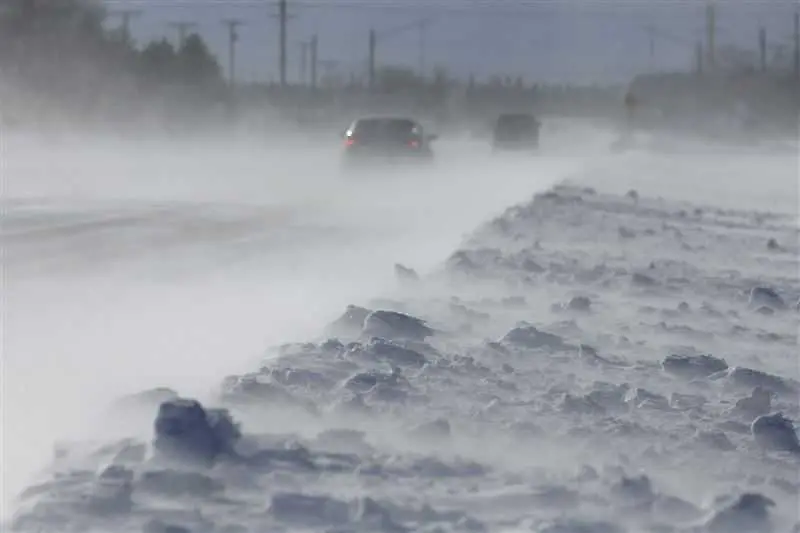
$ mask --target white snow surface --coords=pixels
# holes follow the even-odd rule
[[[2,502],[9,531],[177,533],[451,531],[567,533],[778,533],[799,531],[800,449],[793,423],[800,420],[798,354],[798,151],[728,150],[708,145],[655,141],[632,152],[609,154],[607,133],[561,125],[534,159],[491,157],[480,143],[442,140],[438,165],[430,171],[345,178],[335,172],[335,151],[312,146],[220,142],[191,145],[11,139],[3,145],[3,237]]]

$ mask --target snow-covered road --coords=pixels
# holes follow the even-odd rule
[[[585,142],[578,146],[562,131],[537,161],[497,161],[468,141],[442,143],[442,162],[435,172],[343,181],[330,151],[241,145],[165,146],[66,143],[46,149],[22,142],[5,145],[3,209],[3,458],[4,502],[26,487],[33,469],[47,464],[54,439],[105,438],[125,434],[151,441],[156,404],[99,420],[115,397],[162,385],[216,406],[222,375],[256,371],[269,345],[322,338],[322,327],[352,303],[375,309],[410,312],[443,331],[424,343],[410,342],[398,327],[367,328],[364,344],[300,347],[261,377],[269,380],[255,411],[241,406],[241,385],[224,398],[250,439],[255,434],[298,434],[316,468],[300,467],[296,453],[244,476],[223,459],[206,476],[224,490],[226,504],[212,494],[170,495],[153,508],[154,481],[155,463],[133,464],[133,503],[98,519],[74,494],[103,490],[90,478],[60,490],[51,486],[24,504],[21,525],[36,530],[47,513],[64,513],[67,527],[140,531],[152,519],[184,525],[190,531],[222,531],[238,522],[247,531],[430,529],[435,524],[450,530],[615,531],[675,531],[713,516],[706,499],[748,488],[775,499],[782,527],[797,520],[790,504],[800,485],[795,459],[761,455],[735,402],[751,392],[754,377],[737,389],[741,374],[686,384],[654,364],[674,353],[712,353],[734,364],[797,380],[797,157],[790,154],[638,152],[612,156]],[[767,316],[747,307],[749,289],[763,285],[776,289],[789,307]],[[771,401],[791,418],[799,415],[792,381],[767,381],[767,389],[785,386]],[[566,179],[574,185],[507,214],[464,241],[476,226]],[[396,261],[418,269],[422,282],[398,284],[392,269]],[[336,335],[344,342],[361,335],[363,316]],[[364,437],[342,432],[316,435],[330,428],[365,431]],[[276,445],[255,441],[239,445],[274,451]],[[192,523],[196,505],[212,525]],[[104,468],[111,457],[100,453],[91,468]],[[521,319],[542,330],[513,329]],[[374,344],[372,335],[404,346]],[[401,374],[385,374],[387,361]]]
[[[28,475],[48,459],[53,439],[85,434],[82,422],[120,393],[164,382],[191,388],[195,393],[215,385],[220,373],[244,369],[272,343],[307,337],[349,302],[376,294],[393,284],[393,263],[400,260],[423,266],[435,264],[474,225],[513,202],[553,183],[579,163],[555,156],[534,171],[508,164],[503,176],[480,177],[481,155],[463,156],[437,175],[386,176],[372,182],[341,179],[337,172],[335,147],[274,146],[252,142],[169,144],[73,140],[51,143],[5,138],[3,148],[2,243],[4,278],[3,364],[4,501],[22,488]]]

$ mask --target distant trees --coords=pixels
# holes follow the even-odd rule
[[[177,61],[175,47],[165,38],[159,41],[153,41],[146,45],[141,52],[140,57],[140,66],[142,74],[146,80],[152,82],[163,81],[167,81],[176,74],[174,70]]]
[[[220,65],[202,38],[196,34],[190,35],[178,49],[164,39],[146,44],[140,51],[124,38],[119,30],[107,30],[103,25],[107,14],[99,0],[0,0],[0,66],[6,94],[13,85],[20,100],[35,107],[55,108],[60,112],[85,116],[99,111],[101,107],[135,107],[148,99],[179,90],[183,97],[174,99],[183,106],[201,99],[216,98],[224,84]]]
[[[196,88],[218,88],[223,82],[221,68],[216,58],[209,50],[204,40],[197,34],[190,34],[177,50],[167,39],[150,42],[141,51],[138,58],[141,74],[151,83],[158,83],[179,84]]]
[[[197,33],[188,36],[176,54],[175,67],[182,82],[191,86],[200,87],[215,87],[220,85],[223,81],[221,69],[219,63],[209,50],[205,42]]]
[[[17,61],[21,67],[35,66],[43,62],[58,62],[58,59],[68,59],[79,54],[91,54],[96,57],[103,54],[107,49],[104,45],[112,44],[108,38],[102,24],[105,16],[104,11],[98,0],[5,0],[5,8],[0,13],[0,43],[9,53],[3,57],[7,61]]]

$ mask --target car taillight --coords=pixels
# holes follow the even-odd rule
[[[345,145],[349,147],[355,144],[355,139],[351,137],[349,137],[345,139]]]
[[[413,139],[408,142],[408,145],[413,148],[418,148],[419,146],[419,141],[417,140],[413,140]]]

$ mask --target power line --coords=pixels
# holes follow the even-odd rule
[[[515,2],[498,2],[494,0],[468,0],[455,4],[448,0],[298,0],[294,3],[299,7],[330,7],[334,8],[349,7],[365,9],[402,8],[415,9],[430,7],[438,9],[469,10],[477,8],[485,8],[493,10],[511,7],[528,9],[546,7],[573,7],[583,10],[587,8],[600,8],[607,11],[611,5],[607,0],[519,0]],[[124,4],[129,6],[140,5],[179,7],[215,6],[260,7],[279,4],[281,0],[102,0],[107,5]],[[618,8],[648,10],[661,7],[694,9],[696,3],[689,0],[654,0],[644,3],[639,0],[619,0],[612,6]],[[755,6],[764,7],[764,0],[730,0],[727,5]],[[792,7],[797,3],[791,0],[775,0],[770,4],[775,7]]]
[[[362,11],[368,10],[373,11],[433,12],[461,15],[503,17],[537,16],[541,11],[563,13],[567,10],[575,10],[580,15],[606,16],[615,17],[622,10],[629,12],[635,11],[652,13],[654,9],[684,10],[688,13],[693,12],[696,7],[695,0],[652,0],[648,2],[637,0],[618,0],[613,4],[605,0],[523,0],[499,2],[495,0],[464,0],[457,2],[449,0],[293,0],[292,7],[302,10],[327,10],[340,11],[348,9]],[[205,7],[251,8],[262,9],[275,6],[279,7],[282,0],[103,0],[109,6],[124,4],[128,6],[183,8],[199,9]],[[729,5],[754,5],[762,7],[764,0],[728,0]],[[784,4],[788,6],[793,4],[788,0],[773,0],[771,5],[777,8]]]

